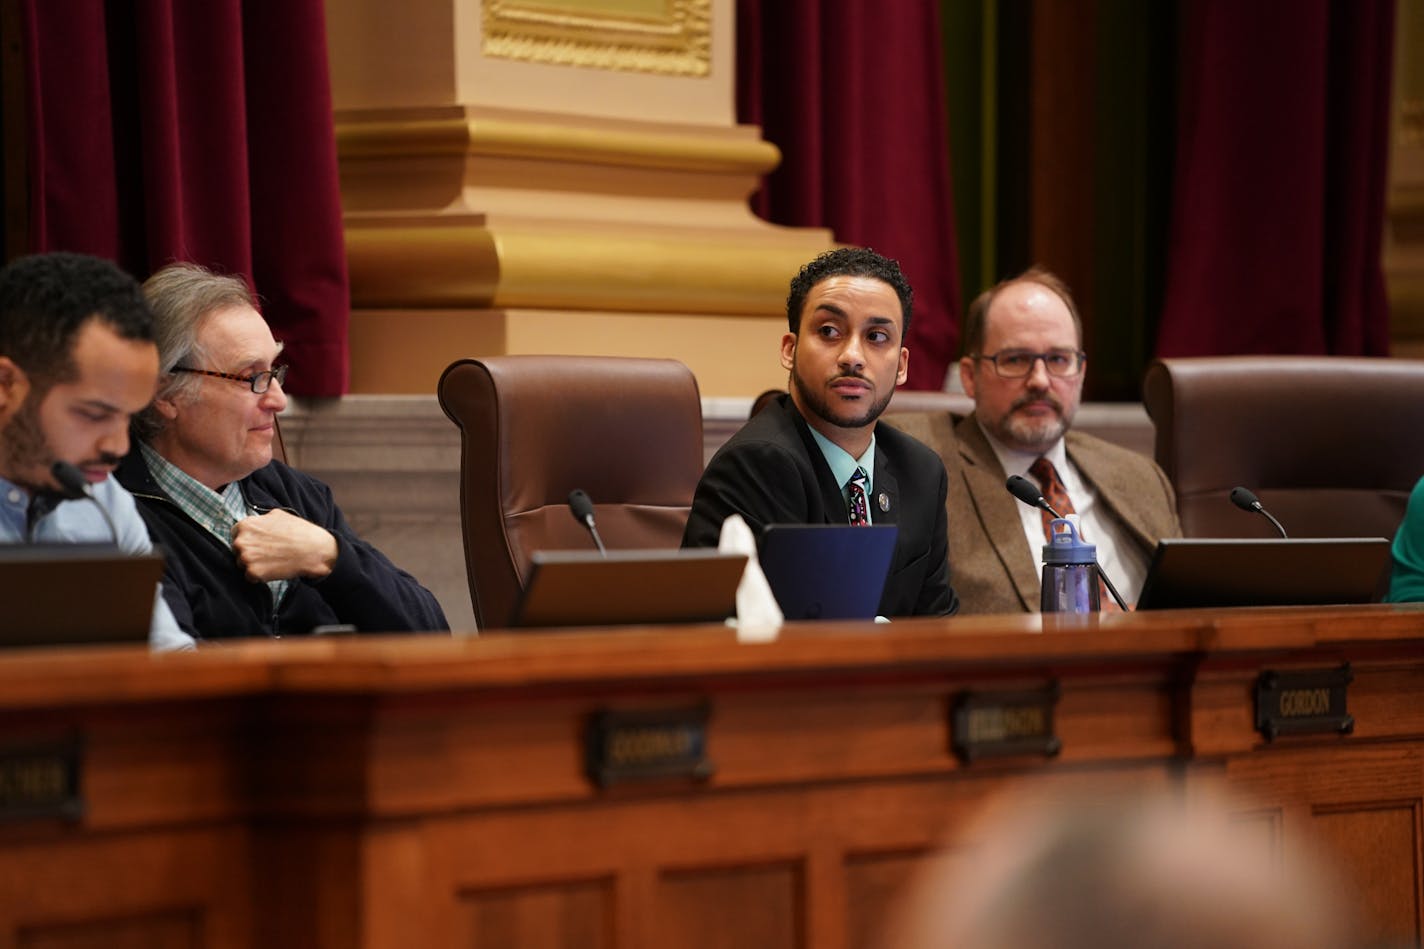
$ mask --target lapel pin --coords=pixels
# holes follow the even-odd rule
[[[877,502],[879,507],[882,512],[888,512],[890,507],[890,501],[886,493],[882,491],[877,493]]]

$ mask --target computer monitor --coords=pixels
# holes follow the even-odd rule
[[[533,554],[531,572],[510,624],[518,628],[721,622],[736,612],[736,593],[747,559],[745,554],[727,554],[709,549],[688,550],[629,550],[608,552],[606,556],[594,551],[540,551]]]
[[[0,647],[18,647],[104,643],[147,643],[155,601],[165,562],[160,554],[135,555],[123,552],[115,545],[13,544],[0,546],[0,599],[6,614],[0,625]]]
[[[760,565],[786,620],[819,619],[870,619],[876,615],[894,552],[898,528],[893,525],[772,525],[765,527],[760,545]]]
[[[1199,538],[1162,539],[1157,546],[1137,604],[1139,610],[1202,607],[1347,604],[1378,601],[1387,582],[1391,546],[1385,538],[1365,538],[1219,539]]]

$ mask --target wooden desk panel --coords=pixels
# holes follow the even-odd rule
[[[1324,846],[1361,886],[1360,900],[1376,936],[1416,941],[1421,931],[1421,812],[1424,808],[1424,610],[1392,607],[1112,615],[1078,624],[1051,617],[993,617],[797,627],[769,645],[738,645],[729,631],[715,627],[450,639],[430,637],[254,643],[178,657],[110,649],[0,657],[0,743],[64,734],[81,735],[86,814],[76,822],[21,821],[0,825],[0,946],[392,947],[427,946],[777,946],[837,949],[866,946],[923,854],[962,845],[967,819],[990,797],[1015,784],[1205,788],[1222,782],[1253,797],[1242,824],[1290,858],[1302,846]],[[583,733],[595,711],[705,706],[712,775],[704,781],[595,787],[584,774]],[[1058,756],[963,762],[950,750],[950,708],[961,692],[1036,687],[1056,681]],[[1349,661],[1354,735],[1265,739],[1254,729],[1253,684],[1262,669],[1331,667]]]

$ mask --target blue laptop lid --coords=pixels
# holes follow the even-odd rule
[[[848,525],[770,525],[764,530],[760,547],[760,564],[786,620],[817,619],[869,619],[876,615],[893,555],[898,529],[893,525],[852,526]]]

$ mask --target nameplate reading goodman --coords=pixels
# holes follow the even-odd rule
[[[589,779],[602,788],[628,781],[678,780],[702,781],[712,776],[715,768],[706,756],[708,711],[705,705],[687,708],[647,710],[602,710],[593,715],[588,726],[585,742],[585,765]]]

